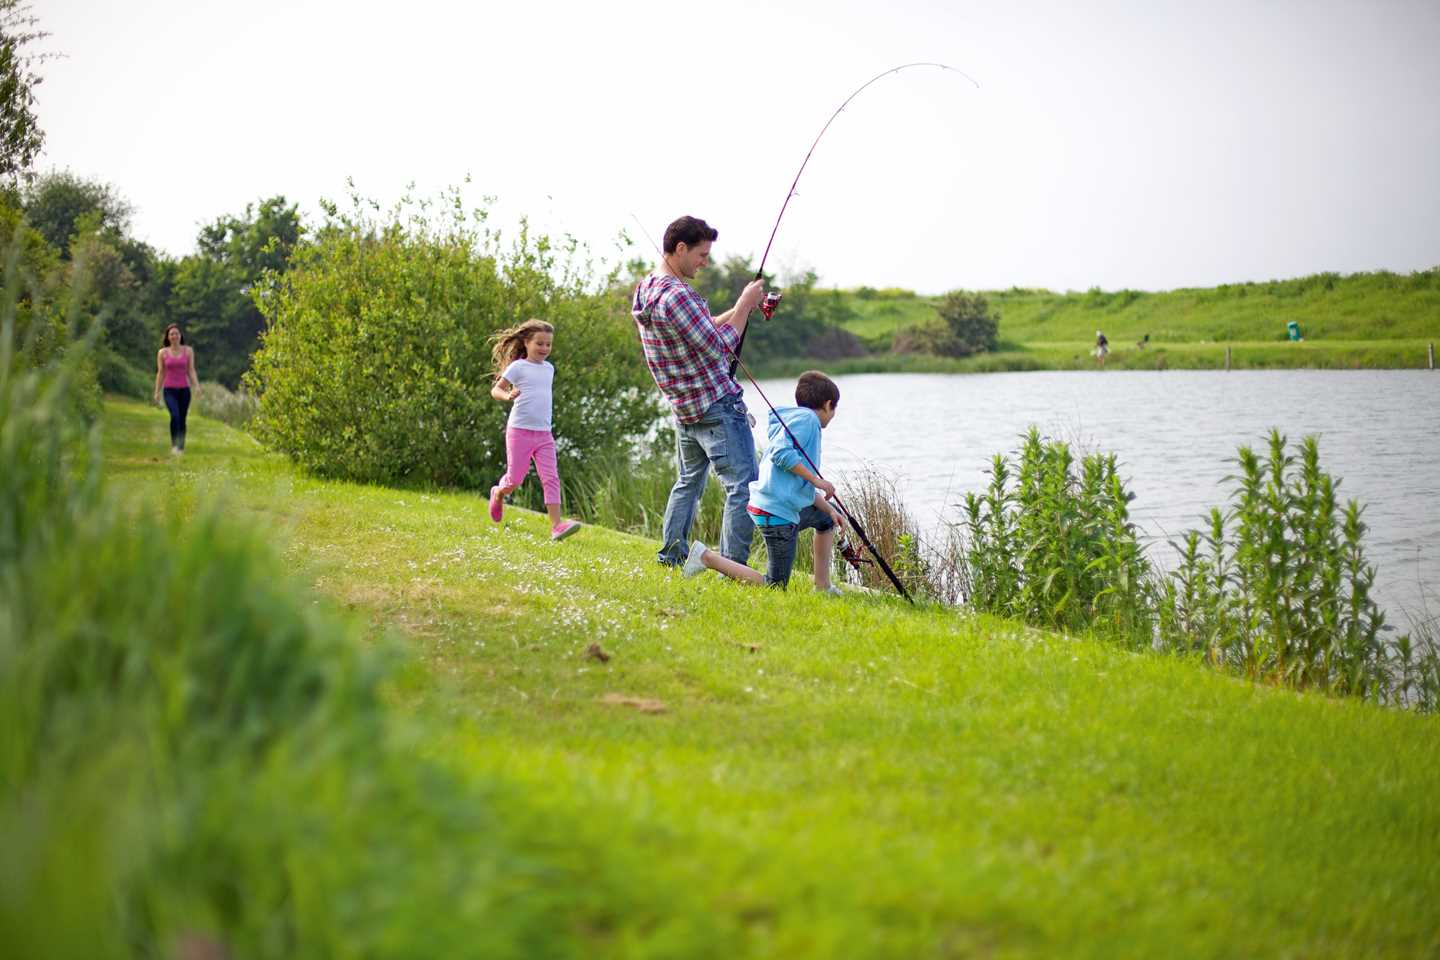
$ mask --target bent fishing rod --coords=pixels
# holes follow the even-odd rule
[[[921,67],[933,67],[958,74],[971,82],[978,89],[979,83],[962,71],[939,62],[912,62],[888,69],[873,77],[855,90],[843,101],[826,122],[812,143],[791,184],[771,232],[755,276],[756,280],[763,280],[764,267],[780,224],[791,200],[796,194],[796,186],[817,146],[834,121],[856,97],[873,84],[885,77],[907,69]],[[767,322],[780,302],[780,293],[768,294],[761,310]],[[748,330],[748,323],[746,331],[742,331],[740,340],[734,352],[729,372],[733,378],[745,341],[745,334]]]
[[[824,476],[763,390],[754,375],[739,357],[738,350],[730,351],[722,342],[721,346],[731,355],[731,376],[737,364],[782,428],[784,432],[816,477],[825,480]],[[914,601],[883,555],[878,551],[855,516],[845,505],[837,493],[832,492],[827,498],[835,503],[872,557],[899,593],[913,606]],[[859,572],[862,564],[872,562],[859,556],[858,552],[844,540],[842,531],[840,548],[842,557]],[[678,277],[665,252],[656,243],[639,218],[632,213],[634,219],[657,250],[666,266]]]

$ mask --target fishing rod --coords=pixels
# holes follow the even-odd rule
[[[796,194],[796,186],[818,144],[834,121],[857,96],[870,86],[885,77],[907,69],[919,67],[933,67],[958,74],[971,82],[978,89],[979,83],[962,71],[939,62],[912,62],[888,69],[873,77],[850,94],[831,115],[812,143],[791,184],[771,232],[754,279],[763,279],[764,267],[780,224],[791,200]],[[768,295],[761,311],[768,322],[778,306],[781,294]],[[733,378],[744,345],[746,331],[742,331],[729,371]]]
[[[845,505],[837,493],[832,493],[827,498],[836,504],[873,558],[900,594],[913,605],[914,601],[887,561],[872,543],[859,521]],[[779,423],[792,444],[804,459],[812,472],[821,479],[825,478],[764,392],[749,369],[740,359],[737,352],[732,355]],[[844,539],[842,532],[840,549],[843,557],[859,572],[861,563],[867,562]]]
[[[837,493],[831,493],[826,499],[833,501],[845,516],[850,525],[881,569],[900,594],[913,605],[914,601],[898,577],[883,556],[873,544],[856,517],[844,504]],[[760,396],[795,448],[805,460],[811,471],[821,479],[826,479],[760,386],[757,379],[739,357],[737,351],[729,351],[722,345],[732,355],[732,375],[737,363]],[[872,562],[860,556],[858,551],[846,540],[842,530],[840,538],[840,549],[842,556],[857,572],[861,572],[861,564]],[[660,255],[668,268],[675,273],[666,254],[636,215],[632,216]]]

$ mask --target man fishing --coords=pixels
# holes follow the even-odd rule
[[[659,562],[674,566],[682,565],[689,552],[688,538],[712,467],[727,493],[718,552],[739,564],[748,561],[754,526],[748,510],[749,485],[758,475],[754,442],[740,384],[730,372],[731,361],[751,313],[758,308],[764,293],[762,279],[748,283],[731,309],[715,316],[689,283],[709,261],[711,247],[719,232],[700,219],[686,215],[672,222],[664,232],[661,265],[636,286],[631,304],[648,368],[661,391],[672,406],[676,424],[677,479],[669,495],[663,521]]]

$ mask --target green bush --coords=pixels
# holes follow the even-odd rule
[[[97,374],[100,387],[104,392],[118,394],[138,399],[148,399],[153,392],[154,370],[142,370],[106,345],[97,351],[99,363]]]
[[[913,342],[911,349],[946,357],[966,357],[975,354],[993,351],[997,348],[999,315],[991,310],[988,300],[983,294],[953,291],[944,296],[936,306],[937,319],[906,331]]]
[[[254,397],[243,389],[232,391],[219,382],[208,381],[202,382],[192,409],[198,415],[217,420],[240,429],[247,429],[258,408],[258,403]]]
[[[1073,630],[1094,629],[1139,646],[1149,646],[1152,627],[1150,593],[1153,577],[1127,510],[1133,496],[1120,480],[1114,455],[1089,454],[1077,464],[1067,444],[1043,440],[1033,426],[1024,438],[1015,474],[1003,454],[994,457],[990,487],[983,497],[969,492],[964,500],[964,568],[974,608],[1016,617],[1034,624]]]
[[[3,245],[4,288],[0,295],[0,323],[5,329],[4,349],[0,353],[0,374],[15,376],[56,363],[70,347],[72,335],[79,330],[83,317],[78,307],[86,292],[84,280],[68,282],[55,250],[47,244],[43,236],[25,223],[19,210],[0,199],[0,241]],[[81,351],[68,366],[68,386],[63,395],[71,410],[90,422],[99,416],[101,401],[99,369],[95,351]],[[92,339],[100,334],[96,325],[90,323]]]
[[[1160,646],[1196,652],[1215,664],[1255,678],[1432,710],[1440,705],[1440,650],[1431,631],[1419,630],[1396,639],[1385,636],[1385,617],[1371,596],[1376,570],[1364,559],[1362,507],[1353,499],[1341,508],[1337,495],[1338,482],[1320,468],[1318,442],[1313,436],[1303,439],[1298,460],[1288,452],[1285,437],[1272,430],[1266,457],[1246,446],[1239,449],[1232,510],[1213,509],[1208,532],[1190,531],[1183,537],[1178,568],[1168,577],[1158,606]]]
[[[1131,496],[1119,479],[1114,456],[1093,454],[1083,458],[1078,475],[1066,444],[1043,441],[1033,427],[1022,442],[1017,473],[1003,454],[994,457],[988,491],[965,495],[962,538],[941,551],[956,570],[974,608],[1073,631],[1091,630],[1135,646],[1203,657],[1210,664],[1254,679],[1430,710],[1440,707],[1440,644],[1432,624],[1421,621],[1410,633],[1387,638],[1385,619],[1371,595],[1376,571],[1364,557],[1362,509],[1355,500],[1340,508],[1336,496],[1337,482],[1319,467],[1318,442],[1307,437],[1297,460],[1287,453],[1285,438],[1272,431],[1268,457],[1240,447],[1232,510],[1212,509],[1208,532],[1190,531],[1182,538],[1178,567],[1159,577],[1145,558],[1127,513]]]
[[[439,206],[407,199],[377,220],[358,196],[345,214],[331,204],[313,242],[297,246],[288,272],[257,288],[255,296],[268,325],[245,381],[260,400],[253,428],[263,441],[320,475],[374,482],[458,485],[488,489],[503,469],[506,407],[491,399],[490,333],[537,315],[556,327],[554,431],[563,478],[583,474],[587,460],[628,450],[658,417],[656,396],[625,312],[587,284],[572,242],[559,252],[548,238],[521,230],[508,247],[452,194]]]

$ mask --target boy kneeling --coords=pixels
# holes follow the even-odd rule
[[[835,494],[834,486],[811,469],[820,467],[821,432],[834,418],[840,394],[835,383],[818,370],[801,374],[795,390],[796,407],[781,407],[768,416],[766,447],[757,479],[750,484],[749,511],[766,542],[768,560],[765,574],[727,558],[695,540],[684,566],[684,576],[694,577],[708,568],[740,581],[785,588],[792,572],[799,531],[814,528],[814,582],[817,590],[839,595],[840,591],[829,580],[836,526],[843,526],[842,514],[826,500]],[[795,446],[796,441],[803,447],[804,455]]]

